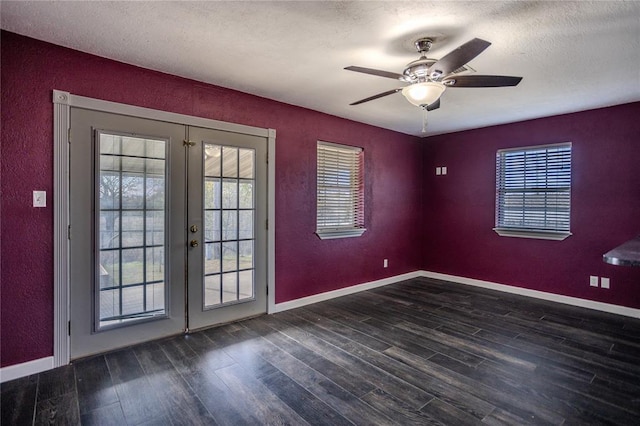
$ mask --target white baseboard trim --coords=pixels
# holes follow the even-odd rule
[[[49,370],[54,369],[54,356],[42,358],[23,363],[0,368],[0,383],[2,383],[19,378]]]
[[[440,273],[425,271],[420,271],[420,276],[430,278],[490,289],[549,301],[581,307],[636,318],[640,318],[640,309],[632,308],[600,302],[568,296],[561,295],[508,285]]]
[[[421,270],[356,285],[276,304],[270,313],[276,313],[335,298],[415,278],[424,277],[490,289],[513,294],[596,310],[619,315],[640,319],[640,309],[632,308],[584,299],[535,290],[509,285],[429,271]]]
[[[327,300],[367,290],[395,283],[406,280],[421,277],[423,271],[415,271],[413,272],[407,273],[374,281],[351,286],[327,292],[275,304],[273,312],[274,313],[280,312]]]

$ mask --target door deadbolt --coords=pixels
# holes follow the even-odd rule
[[[198,247],[199,243],[197,239],[196,241],[195,239],[190,241],[190,246],[193,247]]]
[[[198,232],[198,228],[197,225],[192,225],[190,228],[190,230],[193,234],[194,233]]]

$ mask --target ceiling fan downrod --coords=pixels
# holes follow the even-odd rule
[[[423,110],[423,120],[421,133],[426,134],[427,130],[427,114],[428,112],[427,105],[422,105],[421,107]]]

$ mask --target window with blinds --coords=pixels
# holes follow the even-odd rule
[[[350,237],[360,236],[365,231],[364,224],[364,154],[361,148],[318,141],[317,146],[317,212],[316,233],[322,239]]]
[[[561,240],[571,235],[570,230],[571,166],[571,143],[564,143],[523,148],[498,150],[496,162],[496,220],[494,229],[499,235],[510,236]]]

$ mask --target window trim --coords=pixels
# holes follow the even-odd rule
[[[316,228],[315,234],[322,240],[345,238],[360,237],[366,230],[364,223],[364,166],[363,162],[364,150],[362,147],[334,143],[318,140],[316,144],[316,155],[320,147],[332,147],[344,150],[350,150],[357,154],[360,158],[358,173],[357,179],[360,181],[360,186],[356,208],[361,210],[359,214],[362,215],[362,226],[355,226],[319,227],[318,218],[319,218],[318,211],[319,201],[318,190],[319,186],[318,173],[319,169],[318,161],[318,157],[316,157]]]
[[[498,228],[496,227],[492,229],[500,236],[505,237],[514,237],[534,239],[539,239],[561,241],[574,234],[570,232],[548,231],[549,232],[534,230],[530,230],[511,228]]]
[[[364,228],[351,228],[349,229],[336,229],[332,231],[330,230],[316,230],[315,234],[322,240],[333,239],[345,238],[356,237],[360,237],[367,230]]]
[[[497,150],[496,155],[496,196],[495,221],[496,225],[493,229],[499,236],[506,237],[537,239],[560,241],[564,240],[573,234],[568,230],[535,229],[512,227],[498,227],[499,204],[498,199],[499,195],[498,166],[498,158],[501,153],[510,152],[523,152],[531,150],[537,150],[561,147],[569,147],[572,159],[572,142],[562,142],[560,143],[548,144],[502,149]],[[571,182],[569,185],[569,197],[571,197]],[[570,219],[571,207],[569,204],[569,221]],[[570,173],[569,177],[571,177],[571,170]]]

